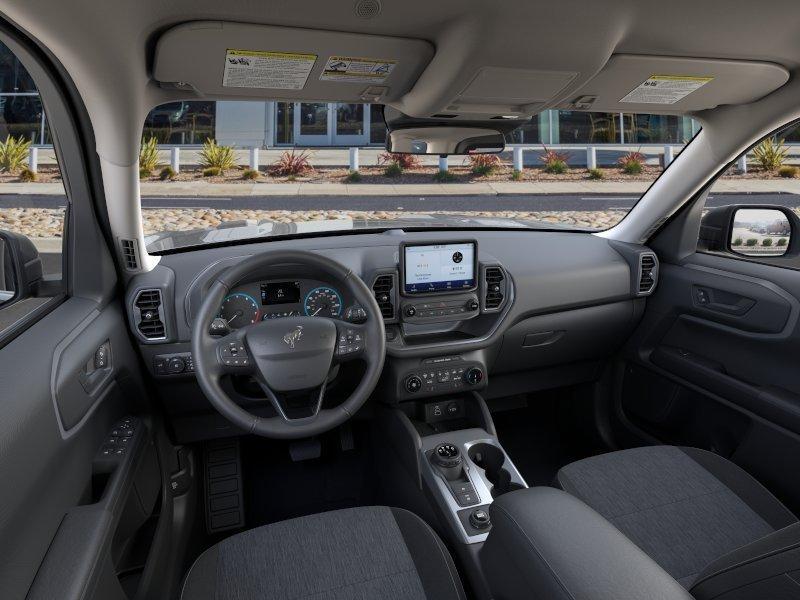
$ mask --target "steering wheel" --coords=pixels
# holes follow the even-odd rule
[[[192,351],[196,377],[207,398],[222,415],[246,432],[266,437],[288,439],[312,436],[334,428],[350,418],[364,403],[377,385],[385,359],[385,333],[380,310],[371,291],[357,275],[338,262],[321,255],[307,251],[275,250],[257,254],[225,270],[216,277],[204,299],[192,327]],[[324,274],[347,291],[366,312],[366,322],[358,324],[322,317],[297,316],[257,322],[220,337],[211,334],[210,327],[224,298],[236,284],[251,276],[269,271],[270,267],[287,264],[298,265],[299,269],[312,268]],[[253,415],[234,402],[221,386],[222,377],[233,374],[253,375],[278,415],[266,418]],[[366,364],[365,373],[351,396],[335,408],[322,408],[326,386],[333,368],[339,364],[361,358]],[[313,399],[304,416],[291,419],[287,405],[280,396],[301,391],[314,391]]]

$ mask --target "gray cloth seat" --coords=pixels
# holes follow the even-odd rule
[[[775,576],[775,582],[792,586],[779,577],[800,567],[797,556],[800,541],[796,517],[764,487],[739,467],[715,454],[702,450],[669,446],[654,446],[614,452],[578,461],[561,469],[557,477],[558,485],[596,510],[696,597],[717,597],[716,593],[696,593],[732,581],[732,569],[739,569],[738,577],[742,576],[744,566],[752,571],[757,563],[769,571],[756,575],[755,579]],[[763,560],[771,551],[770,562]]]
[[[302,600],[463,600],[464,592],[452,559],[444,545],[432,529],[417,516],[405,510],[385,507],[359,507],[306,516],[256,528],[230,537],[205,551],[195,562],[187,575],[181,596],[182,600]]]

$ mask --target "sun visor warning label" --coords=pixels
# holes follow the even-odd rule
[[[653,75],[620,100],[625,103],[658,104],[663,104],[667,105],[676,103],[714,79],[712,77],[676,76],[658,75]]]
[[[330,56],[320,76],[320,81],[332,81],[377,84],[385,81],[396,65],[397,61],[389,60],[342,56]]]
[[[311,54],[227,49],[226,54],[223,82],[224,87],[299,90],[304,88],[311,71],[316,63],[317,55]]]

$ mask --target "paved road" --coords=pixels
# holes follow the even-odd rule
[[[142,202],[145,208],[201,207],[210,208],[284,210],[320,210],[329,209],[352,210],[402,210],[420,212],[439,210],[450,211],[479,211],[487,209],[517,211],[568,211],[630,209],[639,197],[632,195],[565,195],[535,194],[525,195],[509,194],[492,196],[481,195],[445,196],[290,196],[182,197],[144,197]],[[759,193],[742,194],[714,194],[706,205],[715,206],[738,203],[757,204],[776,204],[793,207],[800,207],[800,195],[784,193],[767,194]],[[65,205],[65,196],[0,194],[0,207],[21,207],[54,208]]]

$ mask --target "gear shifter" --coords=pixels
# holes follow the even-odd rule
[[[462,469],[461,470],[462,459],[460,451],[457,446],[451,443],[442,443],[435,447],[431,456],[431,460],[441,471],[447,480],[452,481],[460,477]]]

